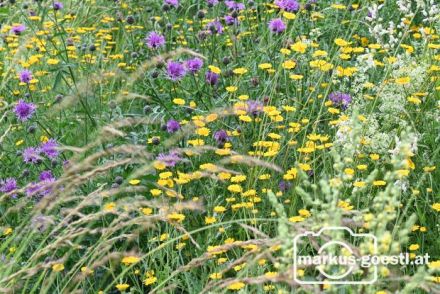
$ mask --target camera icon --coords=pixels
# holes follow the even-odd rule
[[[369,258],[373,255],[377,254],[377,238],[371,234],[361,234],[354,233],[349,227],[325,227],[316,232],[307,231],[296,236],[293,241],[293,245],[294,281],[299,284],[320,285],[324,284],[335,285],[353,285],[372,284],[376,282],[378,274],[377,264],[368,263]],[[371,253],[367,255],[361,255],[358,246]]]

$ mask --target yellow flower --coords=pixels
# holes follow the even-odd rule
[[[228,86],[227,88],[226,86],[226,91],[232,93],[237,91],[238,87],[234,86]]]
[[[307,44],[302,42],[303,41],[299,41],[291,45],[291,49],[296,52],[304,54],[307,48]]]
[[[292,60],[288,60],[284,62],[283,65],[282,65],[284,69],[291,69],[295,68],[296,64],[296,62]]]
[[[294,20],[296,17],[297,16],[293,13],[288,12],[284,12],[283,15],[283,17],[289,20]]]
[[[400,77],[402,78],[397,78],[395,81],[396,84],[401,85],[405,85],[409,83],[410,83],[410,77]]]
[[[4,229],[3,234],[5,236],[10,235],[13,231],[13,229],[9,227],[9,228]]]
[[[233,282],[235,283],[231,283],[227,288],[227,289],[237,291],[245,287],[245,284],[242,282]]]
[[[412,244],[409,246],[409,250],[411,251],[415,251],[419,249],[420,247],[420,245],[416,244]]]
[[[226,208],[222,206],[215,206],[213,210],[214,212],[218,213],[222,213],[226,211]]]
[[[134,264],[138,262],[139,262],[140,258],[139,258],[135,256],[127,256],[123,258],[121,262],[126,266],[128,266],[132,264]]]
[[[438,203],[434,203],[431,207],[435,210],[439,212],[440,212],[440,203],[436,202]]]
[[[181,98],[175,98],[174,100],[173,98],[173,103],[177,105],[183,105],[185,104],[185,100]]]
[[[294,223],[299,222],[301,222],[305,220],[302,216],[294,216],[292,217],[291,217],[288,219],[289,221]]]
[[[158,279],[154,276],[149,276],[151,277],[148,277],[143,281],[144,285],[148,286],[149,285],[154,284],[157,280]]]
[[[238,75],[241,75],[246,73],[249,71],[245,68],[237,68],[233,70],[234,73]]]
[[[115,202],[111,202],[104,205],[104,211],[111,212],[111,211],[115,211],[116,205],[116,203]]]
[[[129,181],[130,185],[138,185],[140,182],[141,181],[137,179],[133,179]]]
[[[351,44],[343,39],[339,38],[338,38],[334,40],[335,44],[341,47],[344,47],[349,45]]]
[[[289,75],[289,78],[293,80],[300,80],[304,77],[302,76],[304,75],[293,74]]]
[[[273,66],[269,63],[263,63],[258,65],[259,68],[264,70],[265,69],[273,68],[271,67]]]
[[[209,279],[217,280],[215,279],[220,279],[222,278],[222,274],[220,273],[213,273],[209,276],[211,278]]]
[[[215,66],[211,65],[210,65],[207,67],[211,70],[210,71],[214,73],[219,74],[221,73],[221,69]]]
[[[376,186],[384,186],[386,185],[386,181],[380,180],[376,180],[378,181],[373,181],[373,185]]]
[[[47,62],[48,65],[55,65],[59,63],[60,61],[56,59],[48,59]]]
[[[122,292],[128,289],[130,286],[129,284],[117,284],[116,287],[118,290]]]
[[[216,223],[217,222],[216,218],[211,216],[210,218],[210,216],[206,216],[205,219],[205,224],[209,225],[210,224]]]
[[[180,223],[181,222],[186,218],[185,215],[177,213],[171,213],[173,214],[168,214],[167,217],[170,221],[175,221]]]
[[[64,265],[60,263],[57,263],[52,266],[53,271],[58,272],[59,272],[63,271],[65,267],[64,266]]]

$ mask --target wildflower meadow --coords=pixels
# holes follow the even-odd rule
[[[1,0],[0,11],[0,293],[376,293],[440,293],[440,3],[434,0],[77,0]],[[299,263],[313,256],[313,263]]]

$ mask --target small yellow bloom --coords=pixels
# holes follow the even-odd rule
[[[52,266],[53,271],[58,272],[59,272],[63,271],[65,267],[64,266],[64,265],[60,263],[57,263]]]
[[[135,256],[127,256],[123,258],[121,262],[126,266],[128,266],[132,264],[134,264],[138,262],[139,262],[140,258]]]
[[[131,286],[128,284],[117,284],[116,287],[119,291],[123,292],[129,288]]]

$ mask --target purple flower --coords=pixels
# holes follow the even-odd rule
[[[254,116],[256,116],[263,111],[263,105],[261,102],[253,100],[248,100],[247,103],[247,112],[253,115]]]
[[[9,193],[17,189],[18,188],[16,180],[13,178],[9,178],[5,180],[0,180],[0,192],[5,193]],[[13,194],[12,197],[16,197],[16,194]]]
[[[26,26],[22,24],[18,24],[20,25],[16,25],[11,28],[11,32],[15,34],[16,35],[20,35],[24,30],[25,32]]]
[[[181,79],[185,76],[186,72],[184,65],[182,63],[173,61],[169,61],[167,65],[167,74],[170,79],[174,81],[177,81]]]
[[[278,19],[274,19],[269,22],[269,28],[273,33],[277,33],[278,34],[282,32],[286,29],[286,25],[284,23],[281,18],[276,18]]]
[[[212,86],[214,86],[218,83],[219,77],[219,75],[211,71],[207,71],[205,75],[205,79],[208,84]]]
[[[290,182],[287,182],[283,180],[282,179],[279,183],[279,188],[281,192],[285,192],[289,190],[292,185]]]
[[[220,2],[217,0],[207,0],[207,2],[208,6],[212,6],[211,7],[216,5]]]
[[[168,167],[174,167],[178,162],[182,160],[179,153],[176,151],[172,151],[167,154],[163,153],[161,153],[159,154],[156,159],[164,163]]]
[[[29,147],[25,149],[24,149],[22,154],[23,160],[26,163],[37,163],[40,159],[40,152],[41,152],[39,148]]]
[[[190,59],[185,62],[185,65],[188,70],[192,73],[195,73],[200,70],[203,65],[203,60],[199,58],[195,57],[197,58]]]
[[[230,15],[226,15],[224,18],[226,25],[231,25],[238,24],[238,19],[231,16]]]
[[[28,83],[32,80],[33,76],[32,78],[32,72],[26,69],[25,69],[19,73],[19,78],[21,82],[29,84]]]
[[[164,4],[166,4],[172,6],[176,8],[179,6],[179,0],[164,0]]]
[[[217,20],[215,21],[209,22],[206,26],[206,27],[211,33],[212,34],[222,34],[223,32],[223,28],[222,24],[218,21]]]
[[[20,99],[16,105],[14,110],[17,117],[20,121],[26,121],[31,118],[36,109],[36,106],[32,103],[26,103],[24,100]]]
[[[347,93],[338,92],[334,92],[328,95],[329,100],[333,102],[336,106],[340,106],[344,111],[352,101],[352,97]]]
[[[172,119],[167,122],[166,127],[168,133],[174,133],[178,131],[181,127],[179,123],[175,120]]]
[[[57,157],[59,153],[57,149],[58,145],[58,143],[53,139],[49,139],[49,140],[41,145],[40,148],[41,153],[44,153],[48,158],[53,159]]]
[[[64,5],[63,7],[63,3],[56,1],[55,3],[54,1],[53,8],[55,10],[59,10],[63,9]]]
[[[245,5],[242,3],[238,3],[234,1],[225,1],[225,5],[226,5],[228,9],[233,10],[241,10],[245,9]]]
[[[224,130],[219,130],[214,133],[214,138],[219,146],[223,147],[225,143],[229,140],[229,137],[226,131]]]
[[[55,179],[55,178],[50,170],[46,170],[48,171],[44,171],[40,173],[39,178],[40,181],[54,181]]]
[[[150,32],[146,39],[147,46],[150,48],[156,49],[165,45],[165,37],[155,32]]]
[[[279,0],[275,1],[275,6],[276,4],[279,8],[289,12],[297,12],[300,8],[300,4],[295,0]]]

